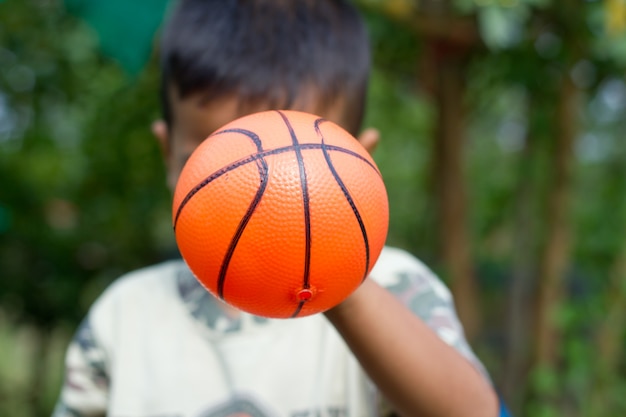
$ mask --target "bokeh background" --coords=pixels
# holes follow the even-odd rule
[[[625,344],[626,306],[626,0],[355,0],[368,21],[375,55],[366,124],[380,128],[383,139],[375,155],[388,187],[391,209],[389,244],[407,249],[425,261],[453,290],[468,336],[515,416],[626,416]],[[51,411],[61,384],[64,351],[73,332],[94,299],[123,272],[168,258],[176,254],[170,223],[170,200],[158,149],[148,127],[159,115],[157,70],[153,43],[168,0],[0,0],[0,415],[10,417],[47,416]]]

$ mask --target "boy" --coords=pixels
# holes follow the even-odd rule
[[[385,248],[369,279],[344,302],[323,314],[292,320],[270,320],[241,313],[215,299],[198,284],[182,261],[172,261],[131,273],[114,283],[95,303],[68,350],[66,381],[54,416],[244,416],[379,416],[383,404],[402,416],[497,416],[497,398],[481,365],[465,341],[448,290],[420,262],[400,250]],[[164,29],[161,47],[163,121],[154,122],[153,130],[163,146],[169,185],[173,188],[184,163],[196,146],[217,128],[242,115],[267,109],[294,109],[314,113],[338,123],[357,136],[361,126],[369,67],[369,49],[365,28],[354,8],[344,0],[181,0]],[[376,131],[367,129],[358,138],[371,150],[379,139]]]

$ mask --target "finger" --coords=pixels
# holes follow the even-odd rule
[[[367,128],[361,132],[357,139],[365,148],[371,155],[376,148],[379,142],[380,134],[378,130],[374,128]]]

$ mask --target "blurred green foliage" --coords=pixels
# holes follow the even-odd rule
[[[43,325],[51,325],[63,319],[76,320],[83,315],[93,296],[85,295],[88,288],[99,280],[99,288],[126,268],[142,264],[155,253],[159,244],[150,238],[154,233],[158,210],[164,211],[167,195],[162,185],[163,171],[156,144],[150,140],[149,123],[157,114],[158,106],[154,92],[155,73],[148,71],[134,86],[117,66],[100,55],[95,34],[81,22],[68,16],[58,3],[52,2],[14,2],[4,3],[2,15],[7,17],[0,28],[2,67],[1,89],[3,125],[0,160],[2,223],[1,252],[4,277],[0,302],[15,314]]]
[[[157,73],[151,68],[133,81],[113,62],[101,55],[96,34],[86,24],[68,15],[60,3],[55,1],[9,1],[0,5],[0,167],[0,313],[0,416],[47,415],[58,394],[63,353],[69,336],[92,302],[109,283],[123,272],[163,258],[172,247],[168,215],[169,196],[164,184],[164,172],[156,142],[151,139],[149,124],[158,114]]]

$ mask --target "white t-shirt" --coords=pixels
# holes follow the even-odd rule
[[[128,274],[111,285],[93,306],[68,349],[66,361],[66,379],[53,417],[106,415],[117,417],[360,417],[380,415],[381,402],[375,389],[338,333],[322,314],[294,319],[266,319],[243,313],[230,318],[220,302],[200,286],[182,261],[171,261]],[[385,247],[370,277],[392,292],[446,342],[455,348],[489,378],[468,345],[455,312],[450,292],[422,263],[404,251]]]

